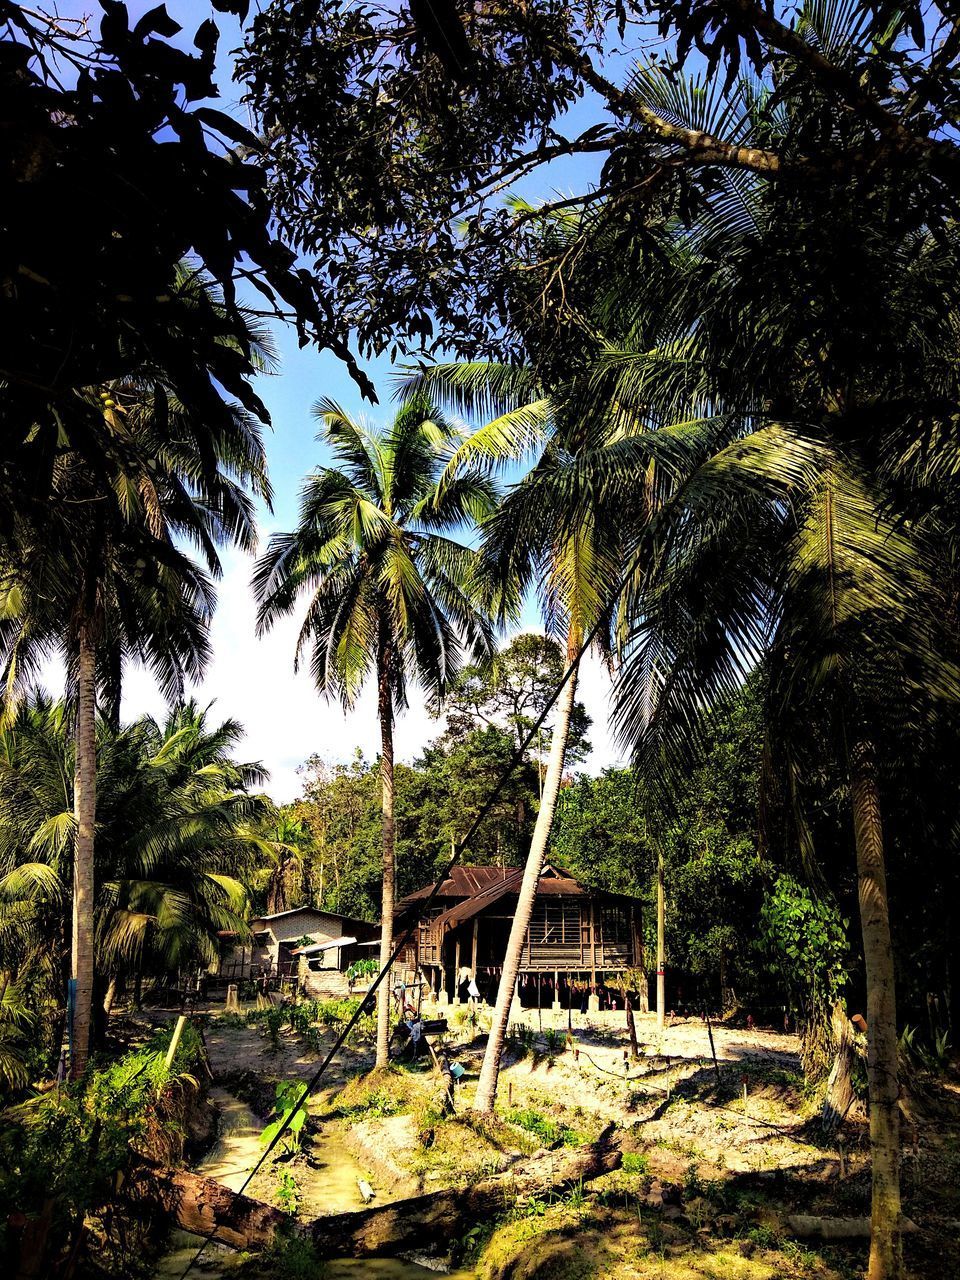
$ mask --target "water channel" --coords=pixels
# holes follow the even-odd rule
[[[335,1129],[329,1127],[311,1144],[312,1167],[298,1179],[301,1185],[300,1215],[308,1219],[332,1213],[361,1208],[358,1180],[366,1175],[356,1156],[337,1138]],[[223,1089],[213,1088],[210,1095],[219,1112],[218,1141],[196,1166],[194,1171],[213,1178],[237,1192],[262,1151],[261,1133],[264,1125],[248,1106]],[[325,1263],[324,1280],[428,1280],[438,1273],[404,1259],[378,1258],[374,1259],[336,1259]],[[154,1280],[178,1280],[201,1244],[203,1238],[176,1228],[171,1234],[168,1249],[154,1273]],[[241,1262],[241,1256],[235,1251],[212,1242],[191,1274],[200,1278],[229,1277]],[[476,1280],[473,1272],[461,1271],[446,1274],[449,1280]]]

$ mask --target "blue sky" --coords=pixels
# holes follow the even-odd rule
[[[371,688],[349,714],[318,696],[306,672],[292,673],[293,651],[299,621],[296,615],[259,641],[254,634],[254,607],[249,585],[251,561],[235,551],[224,554],[224,576],[219,586],[219,605],[212,629],[213,660],[203,684],[193,691],[202,702],[213,702],[217,718],[234,717],[246,727],[245,756],[263,761],[272,774],[268,790],[279,802],[294,799],[299,789],[298,766],[314,751],[330,761],[347,760],[359,746],[370,759],[377,754],[379,737]],[[390,363],[383,358],[364,364],[378,391],[380,405],[366,403],[345,367],[331,353],[298,347],[294,329],[276,324],[274,337],[280,359],[279,372],[259,379],[258,390],[270,412],[273,425],[266,442],[275,497],[273,513],[262,512],[262,536],[291,526],[296,519],[300,481],[308,469],[326,460],[316,439],[311,407],[320,396],[331,396],[350,412],[385,421],[391,412]],[[237,25],[201,0],[173,0],[166,5],[171,16],[182,25],[187,42],[200,22],[211,15],[222,31],[218,79],[222,94],[217,106],[245,119],[238,86],[232,83],[228,52],[238,44]],[[581,694],[595,723],[590,736],[595,750],[585,766],[593,772],[618,761],[605,724],[609,680],[599,664],[591,660],[582,667]],[[581,189],[598,175],[599,158],[567,158],[517,188],[528,199]],[[441,729],[413,696],[410,710],[397,721],[397,758],[411,760]],[[134,668],[125,680],[124,717],[145,713],[162,714],[163,703],[149,674]],[[598,120],[594,105],[588,99],[577,104],[565,120],[565,132],[576,133]],[[72,0],[57,7],[62,16],[90,15],[95,30],[100,8],[91,0]],[[46,672],[46,684],[55,691],[62,681],[55,664]],[[131,0],[128,6],[133,21],[153,3]],[[530,607],[527,614],[531,627],[536,626],[536,612]]]

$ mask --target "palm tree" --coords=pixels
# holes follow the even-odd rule
[[[582,473],[583,484],[632,491],[653,456],[669,478],[650,532],[651,552],[623,610],[632,622],[619,675],[616,713],[623,739],[662,777],[664,758],[682,761],[709,702],[739,689],[745,674],[763,656],[769,670],[768,720],[770,735],[788,746],[827,702],[848,771],[868,999],[868,1062],[873,1180],[870,1280],[889,1280],[901,1273],[896,1007],[881,815],[882,744],[896,740],[894,720],[923,721],[938,714],[938,702],[959,696],[955,638],[946,625],[943,510],[956,500],[940,415],[957,399],[956,236],[934,237],[911,215],[909,194],[893,187],[845,188],[816,209],[817,192],[803,199],[727,174],[691,228],[668,220],[660,229],[660,252],[628,271],[622,249],[607,265],[608,288],[591,320],[612,339],[589,373],[586,401],[643,417],[650,431],[611,450],[603,469]],[[743,84],[730,99],[650,69],[637,73],[631,92],[708,132],[711,112],[722,112],[745,146],[777,133],[786,112],[808,111],[811,134],[847,130],[851,123],[819,114],[791,68],[785,68],[786,99],[767,109],[764,89]],[[799,19],[803,37],[843,55],[844,24],[830,7],[810,5]],[[832,235],[819,233],[829,215]]]
[[[119,734],[100,726],[103,792],[101,805],[102,881],[97,898],[99,971],[171,972],[190,964],[208,965],[217,959],[221,932],[245,934],[250,885],[258,868],[260,848],[251,832],[265,817],[270,805],[260,791],[267,777],[261,765],[236,761],[234,754],[244,731],[234,719],[212,726],[207,710],[190,701],[176,706],[161,725],[147,716]]]
[[[243,932],[248,899],[243,879],[253,874],[260,849],[247,830],[264,813],[267,801],[254,792],[265,776],[259,766],[236,763],[232,754],[242,730],[234,721],[211,727],[204,712],[191,703],[176,708],[163,726],[146,717],[118,730],[103,716],[97,723],[98,795],[94,920],[96,986],[110,1004],[119,976],[176,971],[188,963],[208,964],[217,958],[220,931]],[[30,982],[35,994],[21,1003],[36,1017],[41,992],[56,993],[68,926],[64,907],[70,899],[76,741],[65,706],[40,696],[21,702],[11,723],[0,732],[0,963],[10,995],[7,1003],[15,1013],[14,997]]]
[[[288,896],[292,883],[302,889],[306,876],[306,854],[313,844],[307,824],[289,808],[271,808],[264,820],[251,834],[266,864],[259,877],[261,891],[265,890],[265,909],[268,915],[285,911],[288,907]]]
[[[433,393],[460,409],[492,415],[454,454],[441,485],[453,482],[462,467],[479,465],[490,470],[516,464],[537,452],[536,464],[483,526],[484,573],[506,600],[535,588],[548,629],[562,637],[567,666],[572,668],[557,701],[540,802],[509,935],[497,997],[474,1104],[478,1111],[492,1113],[512,1002],[557,805],[576,698],[579,655],[589,633],[602,653],[608,654],[615,601],[610,591],[621,574],[624,543],[619,533],[636,501],[614,514],[600,502],[584,501],[578,485],[579,449],[586,447],[598,433],[595,424],[587,429],[562,393],[546,397],[531,370],[501,365],[474,363],[432,367],[406,381],[407,394]]]
[[[261,632],[292,610],[302,593],[309,599],[297,646],[296,661],[308,650],[316,688],[351,707],[369,674],[375,677],[381,740],[381,793],[383,866],[381,971],[390,965],[395,897],[394,716],[406,705],[408,684],[414,680],[439,699],[469,656],[489,653],[493,636],[483,608],[476,574],[477,553],[451,535],[490,515],[494,496],[491,484],[473,469],[466,469],[441,488],[438,483],[458,437],[451,425],[421,396],[401,407],[389,429],[381,432],[353,420],[333,401],[322,399],[314,410],[322,425],[320,439],[331,447],[336,465],[317,470],[302,486],[300,521],[295,532],[274,534],[254,573],[254,589],[259,602],[258,624]],[[377,1065],[387,1064],[390,990],[385,978],[378,993]]]
[[[117,445],[110,467],[92,466],[66,443],[52,463],[46,502],[14,511],[0,558],[0,636],[9,715],[16,697],[48,653],[59,653],[65,660],[75,703],[74,849],[72,963],[68,999],[72,1074],[82,1073],[89,1053],[94,976],[94,849],[96,818],[96,724],[98,696],[116,725],[123,665],[132,656],[151,668],[168,698],[179,698],[186,676],[199,677],[208,653],[207,627],[215,598],[209,581],[177,543],[192,542],[204,555],[209,571],[220,572],[216,546],[227,538],[250,550],[256,540],[247,485],[269,500],[262,446],[254,421],[239,409],[210,432],[165,392],[161,379],[151,377],[87,394],[109,424]]]

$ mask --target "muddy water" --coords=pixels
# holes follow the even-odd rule
[[[327,1126],[311,1145],[311,1167],[296,1166],[301,1195],[300,1213],[305,1219],[363,1207],[357,1179],[367,1178],[376,1185],[354,1155],[343,1145],[335,1126]],[[225,1090],[213,1088],[210,1095],[220,1114],[218,1142],[196,1166],[196,1172],[216,1179],[237,1192],[262,1152],[263,1123],[247,1106]],[[333,1259],[324,1266],[324,1280],[422,1280],[436,1273],[414,1263],[398,1259]],[[200,1237],[176,1229],[171,1236],[168,1250],[154,1274],[154,1280],[179,1280],[202,1242]],[[206,1277],[229,1276],[241,1261],[239,1253],[211,1242],[191,1274]],[[473,1280],[473,1272],[460,1271],[450,1274],[450,1280]]]
[[[397,1259],[381,1258],[366,1259],[348,1259],[334,1260],[326,1264],[323,1280],[398,1280],[427,1280],[431,1277],[436,1280],[437,1273],[411,1262]],[[458,1271],[445,1274],[446,1280],[475,1280],[475,1272]]]

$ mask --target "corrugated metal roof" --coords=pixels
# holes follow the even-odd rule
[[[519,892],[524,870],[518,868],[511,871],[506,877],[491,884],[481,891],[457,903],[441,914],[434,923],[442,930],[455,927],[478,914],[501,898]],[[564,871],[549,864],[542,869],[536,897],[561,896],[590,898],[591,894],[589,890]]]
[[[483,890],[461,901],[440,915],[434,923],[441,929],[452,928],[479,913],[502,897],[518,892],[522,879],[523,873],[522,869],[514,869],[507,877],[493,883]]]
[[[281,912],[256,916],[251,919],[251,925],[258,923],[264,924],[300,913],[322,916],[341,921],[346,921],[352,924],[371,924],[372,922],[365,921],[323,908],[317,908],[311,905],[302,905]]]
[[[506,868],[491,866],[458,866],[453,867],[450,875],[445,879],[438,893],[438,898],[453,898],[460,899],[470,897],[492,885],[501,883],[516,872],[518,868]],[[420,900],[428,898],[434,886],[430,884],[407,895],[398,903],[398,910],[402,910]]]

